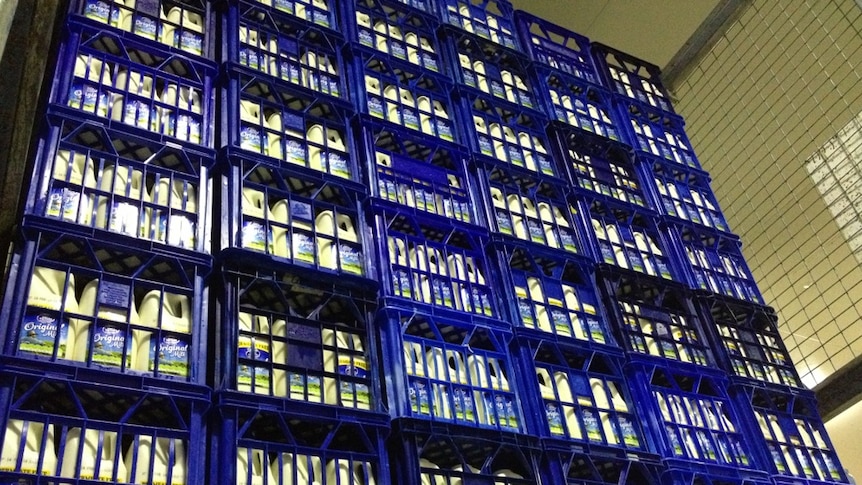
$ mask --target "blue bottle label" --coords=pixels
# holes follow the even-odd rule
[[[191,31],[186,30],[180,34],[179,45],[180,49],[199,55],[202,55],[202,46],[203,40],[202,36]]]
[[[558,435],[564,435],[564,429],[562,421],[562,417],[558,406],[555,403],[547,402],[545,404],[546,416],[551,434]]]
[[[343,402],[353,403],[354,402],[365,405],[370,405],[370,392],[367,384],[342,381],[340,385],[340,397]],[[362,358],[356,357],[343,356],[339,357],[338,370],[339,374],[364,379],[368,379],[367,362]]]
[[[146,16],[137,15],[134,22],[133,32],[151,40],[156,40],[157,26],[156,21]]]
[[[92,326],[92,339],[91,358],[94,363],[115,367],[121,367],[124,355],[129,356],[131,340],[127,338],[125,327],[115,324],[101,322]]]
[[[451,125],[447,121],[443,119],[436,119],[437,133],[438,137],[447,141],[454,141],[454,137]]]
[[[425,382],[415,381],[410,384],[409,394],[412,410],[421,414],[430,415],[430,406],[428,396],[428,392]]]
[[[85,17],[93,19],[104,23],[108,23],[110,15],[110,6],[107,2],[99,0],[88,0],[85,6],[84,13]]]
[[[588,439],[591,441],[604,442],[601,431],[598,418],[592,410],[582,409],[582,418]]]
[[[640,442],[636,431],[633,424],[627,417],[623,416],[619,416],[619,423],[621,432],[623,436],[623,441],[626,445],[634,447],[641,447]]]
[[[315,262],[316,248],[312,237],[305,234],[298,233],[294,233],[293,238],[293,254],[295,259],[302,262],[312,264]]]
[[[416,113],[411,109],[407,109],[406,107],[402,107],[403,118],[403,122],[404,126],[416,130],[420,130],[419,120]]]
[[[559,232],[560,239],[562,247],[567,251],[571,252],[576,253],[578,252],[576,242],[573,234],[567,230],[560,228],[558,232]]]
[[[527,219],[527,225],[531,240],[536,243],[545,244],[545,234],[543,229],[541,225],[536,221],[531,219]]]
[[[57,356],[65,359],[66,353],[69,321],[59,320],[47,314],[40,313],[28,314],[22,320],[20,333],[18,351],[26,353],[45,356],[52,356],[56,344],[58,345]]]
[[[532,305],[529,301],[524,298],[518,298],[518,308],[522,323],[527,326],[533,328],[535,324],[533,317],[533,309]]]
[[[284,11],[292,15],[295,15],[294,2],[291,0],[274,0],[274,4],[276,9]]]
[[[250,221],[245,221],[243,225],[241,238],[243,247],[252,249],[263,252],[267,251],[271,238],[271,234],[262,223]]]
[[[571,334],[571,330],[568,315],[564,310],[556,308],[551,308],[550,313],[552,322],[554,326],[556,333]]]
[[[381,118],[384,118],[384,107],[381,99],[371,96],[368,100],[368,110],[370,115]]]
[[[375,47],[375,43],[373,35],[368,30],[364,29],[360,29],[358,37],[359,37],[359,43],[368,47]]]
[[[260,130],[254,127],[246,126],[241,129],[240,136],[240,147],[244,149],[259,153],[262,153],[262,139]]]
[[[390,42],[390,51],[393,56],[400,59],[407,59],[407,54],[404,46],[397,42]]]
[[[480,135],[478,139],[481,153],[487,156],[494,156],[494,152],[492,143],[490,139],[486,136]]]
[[[350,178],[349,162],[345,157],[338,153],[329,153],[326,158],[328,162],[329,172],[333,175],[345,178]]]
[[[363,275],[362,253],[353,247],[346,244],[339,244],[339,255],[342,270],[351,273],[359,275]]]
[[[421,57],[423,66],[427,69],[437,72],[439,71],[439,69],[436,58],[428,53],[422,53]]]
[[[157,359],[158,361],[159,373],[184,377],[189,377],[189,343],[187,339],[169,335],[164,335],[158,343],[155,339],[151,339],[150,352],[150,370],[154,372]]]

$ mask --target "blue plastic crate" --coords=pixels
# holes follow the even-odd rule
[[[169,485],[201,485],[205,483],[205,458],[201,444],[206,441],[205,412],[209,404],[209,397],[206,393],[195,395],[170,392],[137,391],[119,386],[97,385],[47,377],[42,373],[10,372],[7,368],[0,376],[0,436],[4,445],[0,458],[0,479],[7,483],[45,484],[62,482],[69,483],[145,483],[160,482]]]
[[[205,384],[207,347],[207,290],[205,279],[210,270],[210,265],[200,261],[185,260],[176,255],[141,250],[119,237],[86,238],[78,234],[52,232],[51,228],[32,224],[25,220],[25,237],[14,256],[16,270],[10,273],[2,315],[4,342],[3,354],[21,365],[70,373],[78,369],[98,371],[87,374],[100,381],[121,380],[129,386],[170,385],[158,383],[168,381],[199,385]]]
[[[752,384],[756,382],[803,389],[802,383],[785,346],[778,329],[778,317],[770,308],[743,303],[722,296],[710,296],[697,299],[699,310],[714,339],[714,354],[731,377],[731,382]]]
[[[489,239],[485,231],[473,230],[462,225],[442,224],[436,221],[388,209],[376,209],[374,213],[374,235],[377,242],[379,279],[386,304],[412,308],[417,305],[427,305],[436,312],[443,315],[448,314],[455,318],[470,316],[483,316],[497,319],[502,318],[494,287],[490,279],[489,268],[484,251]]]
[[[589,203],[589,226],[592,230],[588,232],[594,245],[593,252],[598,263],[610,265],[669,281],[685,281],[686,271],[680,264],[676,249],[667,230],[659,226],[654,215],[647,211],[640,211],[627,204],[619,204],[609,199],[593,198]]]
[[[511,173],[503,167],[492,166],[479,172],[481,191],[491,232],[504,237],[505,241],[553,251],[562,255],[576,255],[590,257],[589,244],[580,233],[581,222],[579,218],[583,211],[577,201],[570,201],[565,187],[548,178],[543,179]]]
[[[257,2],[245,1],[235,1],[230,5],[228,14],[223,16],[224,44],[222,51],[223,61],[235,63],[281,80],[296,89],[302,89],[310,96],[322,95],[348,102],[348,75],[341,49],[343,41],[315,25],[297,21],[292,17],[270,9]]]
[[[617,114],[611,93],[598,86],[549,68],[538,67],[535,69],[537,78],[536,85],[542,87],[541,94],[547,116],[559,125],[576,128],[586,135],[592,135],[617,142],[626,143],[625,133]]]
[[[348,421],[328,420],[317,417],[297,417],[288,412],[279,412],[256,408],[252,402],[244,405],[220,405],[213,410],[219,424],[210,449],[209,483],[222,485],[303,484],[340,485],[390,485],[389,461],[384,441],[386,429]]]
[[[668,469],[702,473],[717,476],[733,476],[742,471],[759,471],[758,447],[750,440],[745,419],[739,412],[728,394],[727,381],[722,373],[705,369],[685,370],[673,363],[630,365],[627,370],[630,384],[639,404],[638,409],[645,423],[650,423],[651,431],[658,440],[664,464]]]
[[[213,3],[207,0],[185,0],[181,2],[158,0],[77,0],[72,3],[70,13],[74,18],[96,23],[109,25],[114,28],[157,43],[160,49],[173,49],[184,54],[192,54],[209,59],[214,59],[214,43],[215,36]]]
[[[435,0],[443,23],[451,25],[482,38],[496,43],[503,47],[516,51],[523,52],[521,48],[513,18],[513,9],[511,3],[507,0]]]
[[[383,361],[390,413],[393,418],[409,418],[438,423],[455,423],[471,428],[495,429],[514,433],[525,430],[524,416],[520,399],[522,390],[514,369],[513,357],[507,349],[512,333],[499,327],[499,323],[476,317],[454,319],[423,313],[419,311],[385,308],[378,313],[378,324],[384,344]]]
[[[479,485],[532,485],[540,482],[538,467],[541,453],[535,440],[523,434],[476,429],[457,425],[442,425],[403,419],[393,423],[394,430],[388,440],[393,472],[393,483],[408,485],[453,485],[461,483]]]
[[[343,278],[374,278],[374,267],[370,263],[369,232],[360,207],[362,195],[332,180],[309,176],[298,169],[280,164],[270,159],[236,152],[224,159],[225,183],[221,185],[223,192],[221,210],[224,223],[221,232],[221,249],[240,249],[261,253],[261,260],[268,264],[301,266]]]
[[[595,64],[602,78],[604,85],[613,92],[644,104],[670,113],[674,112],[671,102],[671,96],[662,83],[660,68],[650,63],[602,44],[594,42],[592,49]]]
[[[331,102],[328,96],[313,96],[301,91],[292,89],[270,76],[244,68],[237,68],[228,70],[222,102],[225,119],[222,125],[222,144],[268,157],[271,162],[305,169],[310,173],[326,173],[334,180],[345,183],[359,180],[353,134],[350,128],[351,111]]]
[[[558,452],[545,451],[544,456],[543,471],[544,483],[550,483],[564,485],[657,485],[664,470],[657,462],[646,459],[640,455],[625,457],[607,456],[595,453],[588,453],[580,450],[572,451],[567,450]]]
[[[616,110],[619,114],[621,135],[624,142],[633,147],[637,152],[663,159],[668,162],[698,170],[703,170],[684,129],[685,122],[680,116],[651,108],[623,98],[617,97],[615,102]]]
[[[700,368],[712,366],[714,361],[704,329],[704,324],[697,314],[688,291],[681,285],[645,277],[617,270],[611,270],[600,273],[599,285],[604,293],[605,308],[614,327],[619,341],[627,351],[630,360],[642,360],[658,362],[670,362],[681,367],[692,364]]]
[[[559,158],[566,167],[571,185],[580,189],[640,208],[649,208],[648,190],[641,181],[642,177],[637,168],[637,164],[630,151],[622,146],[593,137],[586,136],[570,130],[560,130],[556,132],[554,141],[559,150]]]
[[[213,148],[214,95],[213,84],[215,68],[211,65],[171,51],[164,52],[149,43],[137,40],[134,36],[124,37],[117,31],[109,27],[98,28],[69,20],[52,87],[50,110],[71,117],[82,117],[99,121],[112,128],[131,132],[167,144],[189,144],[195,146]]]
[[[360,0],[356,2],[343,2],[344,14],[348,30],[348,39],[357,47],[369,49],[408,63],[417,69],[446,76],[449,71],[444,60],[444,46],[437,38],[436,31],[440,24],[435,16],[429,15],[430,5],[426,5],[427,0],[404,1],[400,0]]]
[[[532,60],[569,75],[597,85],[601,85],[601,80],[592,57],[589,39],[546,20],[520,10],[513,13],[522,44]]]
[[[605,454],[646,453],[654,446],[635,412],[635,402],[623,373],[623,352],[608,353],[593,351],[542,340],[517,339],[517,363],[526,385],[521,393],[521,402],[529,411],[534,429],[544,440],[544,448],[564,449],[571,444],[589,449],[591,453],[600,454],[604,450]]]
[[[210,232],[210,172],[215,160],[211,152],[186,149],[173,145],[168,145],[109,129],[99,123],[48,116],[48,125],[40,141],[37,165],[25,208],[26,214],[51,219],[44,222],[68,232],[77,232],[85,236],[102,238],[105,231],[137,239],[136,244],[151,241],[149,249],[176,250],[194,258],[193,252],[208,253]]]
[[[490,97],[474,91],[459,92],[460,106],[465,124],[462,128],[465,140],[477,156],[506,167],[515,172],[520,171],[530,174],[554,177],[564,179],[564,173],[557,165],[552,154],[552,147],[546,133],[547,121],[538,113],[505,103],[498,103]]]
[[[761,386],[734,386],[731,390],[737,401],[740,411],[749,416],[752,440],[763,450],[764,468],[772,474],[776,484],[784,485],[792,483],[818,484],[823,483],[848,483],[846,473],[838,458],[819,413],[814,392],[788,388],[783,392]]]
[[[460,145],[462,141],[458,128],[457,113],[450,99],[451,84],[448,79],[434,74],[409,63],[376,51],[363,51],[354,52],[354,84],[357,91],[354,101],[357,110],[370,116],[436,139],[440,142],[446,142]]]
[[[465,89],[477,90],[499,104],[511,103],[521,108],[543,112],[543,107],[539,97],[533,87],[532,73],[529,59],[522,54],[499,48],[496,44],[492,43],[455,29],[445,28],[444,33],[445,44],[449,49],[450,70],[458,83]]]
[[[764,301],[741,251],[741,243],[738,237],[691,225],[679,225],[670,228],[672,237],[678,241],[686,256],[689,284],[691,288],[726,296],[753,303],[763,305]]]
[[[708,472],[674,469],[666,471],[663,475],[662,485],[776,485],[769,478],[765,472],[741,469],[731,470],[726,470],[724,474],[715,475]],[[797,481],[796,485],[800,485]]]
[[[480,216],[479,206],[476,202],[475,182],[468,174],[466,162],[470,157],[457,148],[438,144],[432,140],[415,134],[411,131],[369,119],[363,119],[360,123],[366,163],[368,186],[373,197],[391,203],[397,210],[421,217],[437,215],[449,221],[481,226],[485,223]]]
[[[231,398],[240,403],[250,400],[273,409],[281,409],[313,416],[370,421],[377,420],[376,414],[384,412],[379,380],[380,370],[376,333],[371,325],[376,305],[376,293],[373,288],[357,289],[342,287],[337,281],[329,283],[311,278],[311,274],[300,274],[249,265],[247,260],[225,261],[223,268],[224,292],[220,299],[221,309],[219,331],[220,346],[217,385],[220,390],[234,391]]]
[[[338,8],[336,0],[253,0],[257,3],[281,14],[286,14],[308,23],[329,29],[331,33],[339,36],[343,36],[342,31],[343,26],[337,16],[337,10]]]
[[[636,159],[644,180],[654,182],[655,206],[656,210],[668,216],[701,225],[721,232],[730,233],[729,227],[710,185],[710,176],[705,172],[686,166],[666,162],[665,160],[639,153]]]
[[[599,302],[599,295],[595,284],[592,264],[576,259],[545,254],[519,247],[506,245],[494,245],[492,250],[496,252],[499,275],[496,279],[503,282],[503,301],[507,303],[510,320],[516,328],[516,334],[563,343],[578,342],[581,346],[612,351],[617,345],[610,331],[605,314]]]

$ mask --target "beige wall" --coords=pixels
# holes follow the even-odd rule
[[[843,464],[857,480],[857,483],[862,483],[862,439],[859,438],[862,431],[862,402],[858,402],[853,406],[826,423],[826,428]]]

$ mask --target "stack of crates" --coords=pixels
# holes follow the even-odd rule
[[[90,482],[155,484],[484,485],[822,485],[848,482],[809,391],[804,388],[777,330],[777,315],[766,305],[724,216],[655,66],[494,0],[75,0],[68,11],[0,317],[0,405],[3,427],[0,476],[11,483]]]
[[[71,2],[63,30],[46,113],[39,121],[40,135],[2,308],[3,369],[0,373],[0,405],[5,431],[0,464],[4,481],[27,483],[88,480],[134,483],[203,483],[206,457],[196,445],[206,440],[205,413],[211,399],[206,380],[208,350],[208,275],[213,267],[210,253],[211,175],[215,160],[213,146],[215,65],[213,61],[214,13],[207,2],[80,0]]]

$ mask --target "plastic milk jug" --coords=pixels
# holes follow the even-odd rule
[[[63,477],[115,482],[124,479],[127,475],[120,451],[116,432],[93,429],[88,429],[84,431],[82,440],[80,428],[70,428],[67,433],[63,459],[60,473]],[[114,478],[116,472],[116,481]]]
[[[78,303],[75,293],[75,281],[74,274],[65,272],[39,266],[35,266],[31,280],[27,303],[29,306],[57,311],[64,310],[64,320],[60,321],[54,316],[31,311],[27,312],[22,323],[19,339],[19,351],[52,356],[55,343],[60,346],[56,353],[59,358],[72,359],[74,355],[75,331],[78,324],[77,320],[69,317],[69,313],[78,313]]]
[[[126,482],[143,485],[151,483],[170,485],[185,485],[187,476],[185,444],[181,439],[155,437],[155,446],[151,436],[142,435],[130,446],[126,453],[125,460],[125,466],[127,473]],[[150,465],[152,459],[152,476],[150,476]],[[167,479],[170,473],[170,480]]]
[[[52,475],[56,473],[57,459],[54,449],[54,436],[53,425],[48,425],[47,433],[45,433],[45,424],[36,422],[24,421],[16,419],[8,419],[0,456],[0,470],[7,471],[18,471],[29,474]],[[20,468],[15,468],[20,457]],[[40,454],[43,454],[41,464],[39,464]]]

